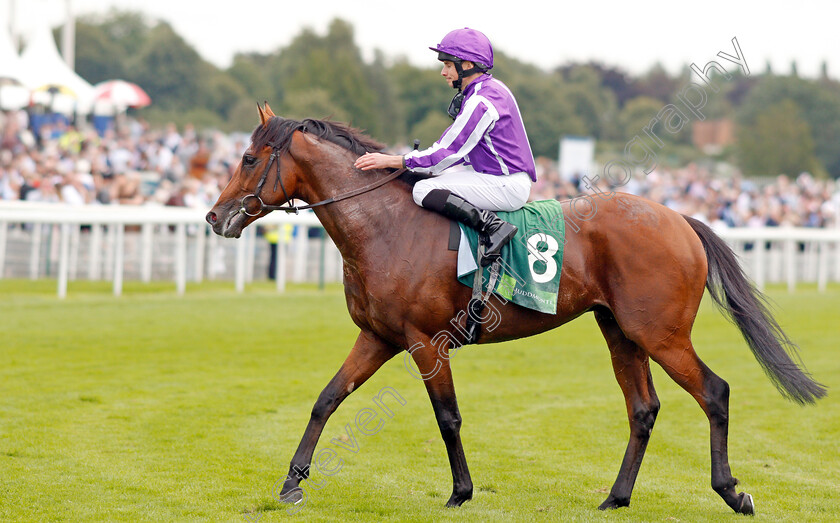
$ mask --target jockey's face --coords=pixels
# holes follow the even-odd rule
[[[441,75],[445,78],[449,86],[449,87],[453,87],[453,82],[458,79],[458,74],[455,67],[454,63],[447,60],[443,62],[443,67],[441,71]]]
[[[458,79],[458,73],[453,62],[447,60],[443,62],[443,67],[440,74],[447,80],[449,87],[453,87],[453,83]],[[462,89],[466,87],[475,77],[479,76],[479,72],[463,79]],[[474,67],[472,62],[465,60],[461,62],[462,69],[466,71]]]

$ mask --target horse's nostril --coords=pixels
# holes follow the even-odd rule
[[[206,216],[206,221],[211,225],[216,223],[217,219],[217,217],[215,213],[211,211]]]

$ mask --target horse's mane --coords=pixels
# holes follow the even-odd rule
[[[343,123],[328,120],[306,119],[300,121],[274,116],[267,120],[265,125],[260,125],[252,132],[251,141],[254,148],[258,150],[265,146],[273,146],[279,148],[282,153],[288,151],[293,133],[297,131],[307,132],[338,145],[360,156],[368,152],[379,152],[385,149],[385,145],[366,135],[360,130]],[[398,178],[412,186],[418,181],[432,176],[408,171]]]
[[[383,144],[366,135],[360,130],[343,123],[326,120],[306,119],[300,121],[274,116],[267,120],[265,124],[257,127],[252,134],[251,141],[256,150],[268,145],[279,148],[282,152],[286,152],[290,146],[292,134],[296,131],[300,131],[313,134],[319,138],[332,142],[360,156],[368,152],[377,152],[386,148]]]

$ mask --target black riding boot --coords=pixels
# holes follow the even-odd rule
[[[517,227],[501,219],[493,212],[479,209],[462,198],[445,189],[432,189],[421,202],[423,207],[432,210],[466,225],[478,231],[485,248],[484,256],[481,261],[482,266],[488,265],[500,254],[502,247],[512,239],[518,230]]]

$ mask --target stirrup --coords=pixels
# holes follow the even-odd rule
[[[493,261],[490,270],[490,277],[487,288],[487,292],[483,294],[483,267],[478,267],[475,272],[472,294],[468,307],[468,313],[465,326],[466,334],[466,339],[464,345],[476,343],[481,333],[481,324],[480,320],[486,303],[492,294],[500,275],[500,255],[496,254],[489,257]],[[487,258],[484,253],[484,246],[480,244],[478,251],[479,260],[483,260]]]
[[[479,264],[481,268],[486,267],[499,261],[501,257],[501,248],[495,253],[492,254],[484,252],[480,249]]]

